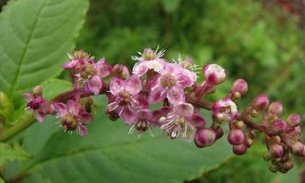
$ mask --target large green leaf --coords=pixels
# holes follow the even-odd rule
[[[67,58],[67,52],[70,52],[74,46],[75,39],[84,21],[85,14],[88,7],[88,0],[23,0],[21,1],[11,1],[4,8],[0,16],[0,90],[5,92],[16,104],[20,104],[22,100],[22,93],[26,91],[31,91],[33,86],[38,85],[45,81],[58,75],[61,71],[61,66]]]
[[[25,178],[25,182],[41,182],[72,183],[119,182],[129,183],[140,182],[164,183],[171,182],[183,182],[183,180],[195,178],[199,176],[204,172],[216,167],[222,162],[228,158],[231,153],[231,149],[225,139],[218,141],[214,146],[202,149],[196,148],[194,144],[181,140],[169,140],[167,136],[160,134],[158,130],[154,131],[155,137],[151,137],[148,133],[143,135],[139,140],[137,134],[127,135],[129,128],[121,122],[113,122],[109,121],[104,113],[104,107],[99,106],[94,120],[89,126],[89,133],[87,137],[82,137],[76,134],[65,133],[55,123],[58,119],[52,118],[48,118],[44,124],[36,124],[29,129],[24,137],[24,147],[26,151],[33,154],[34,160],[25,164],[23,169],[30,175]],[[104,98],[99,102],[106,103]]]

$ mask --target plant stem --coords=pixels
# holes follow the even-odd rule
[[[24,115],[17,119],[11,127],[3,131],[3,132],[0,136],[0,142],[5,142],[9,140],[20,132],[24,130],[28,127],[32,125],[36,120],[33,114],[32,113],[28,113]]]

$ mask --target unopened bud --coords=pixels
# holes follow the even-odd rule
[[[114,65],[114,66],[112,70],[111,75],[117,77],[124,79],[128,78],[130,75],[127,67],[123,65],[118,64]]]
[[[245,153],[246,152],[248,148],[247,147],[243,142],[242,144],[233,146],[233,153],[237,155],[241,155]]]
[[[291,147],[291,152],[295,155],[302,157],[305,155],[305,148],[303,144],[299,141],[298,141],[294,143],[293,143]]]
[[[273,102],[269,105],[268,112],[274,115],[279,117],[282,113],[283,109],[283,107],[281,103],[277,101],[275,102]]]
[[[278,135],[286,130],[287,126],[285,121],[281,120],[277,120],[273,122],[270,125],[270,133],[274,135]]]
[[[239,145],[243,143],[244,143],[245,139],[245,136],[242,130],[238,129],[234,129],[230,130],[230,131],[227,138],[229,143],[233,145]]]
[[[268,161],[272,159],[272,157],[269,151],[268,151],[264,153],[263,158],[265,161]]]
[[[289,115],[286,122],[287,122],[287,125],[291,127],[295,127],[299,125],[300,125],[301,119],[299,114],[294,113],[294,114]]]
[[[274,173],[276,173],[279,169],[278,165],[271,164],[270,166],[269,164],[269,170]]]
[[[278,158],[282,157],[282,156],[284,152],[283,146],[282,145],[277,143],[274,143],[269,146],[269,151],[272,157],[274,158]]]
[[[220,84],[224,82],[226,78],[226,74],[224,69],[220,66],[216,64],[208,64],[203,67],[202,71],[207,83],[212,85],[216,85]]]
[[[202,129],[198,129],[195,135],[194,141],[196,146],[200,148],[212,145],[216,140],[216,134],[212,129],[208,128],[204,128]]]
[[[262,94],[258,95],[254,98],[254,99],[251,105],[254,109],[258,111],[263,110],[267,108],[269,104],[269,100],[268,97]]]
[[[36,97],[42,96],[42,87],[40,86],[35,86],[33,90],[33,95]]]
[[[236,92],[240,94],[241,96],[247,93],[248,89],[248,85],[246,81],[242,79],[239,79],[235,80],[233,84],[231,89],[232,93],[235,93]]]

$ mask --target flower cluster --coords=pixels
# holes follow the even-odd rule
[[[227,124],[229,128],[227,135],[227,140],[233,147],[233,152],[238,155],[244,154],[253,143],[257,131],[265,134],[267,151],[263,158],[271,161],[270,171],[286,172],[293,167],[291,154],[302,157],[305,155],[305,147],[300,141],[300,126],[301,120],[299,114],[292,114],[285,119],[281,118],[283,106],[280,102],[269,102],[267,96],[261,94],[256,96],[251,104],[240,111],[236,103],[248,90],[248,83],[242,79],[235,80],[228,94],[223,98],[213,102],[206,101],[205,96],[215,93],[217,86],[223,83],[227,77],[224,68],[216,64],[206,64],[201,71],[204,80],[199,84],[197,80],[198,67],[192,64],[192,59],[187,56],[184,60],[179,56],[177,61],[170,62],[163,58],[164,50],[159,51],[145,48],[143,52],[130,58],[136,62],[130,73],[126,66],[118,64],[112,65],[106,64],[104,57],[97,62],[84,51],[75,51],[68,62],[63,65],[64,69],[70,71],[73,85],[73,89],[58,96],[51,100],[43,99],[41,87],[35,87],[33,93],[26,93],[25,96],[28,101],[27,108],[34,113],[38,121],[42,122],[47,114],[57,115],[60,120],[60,126],[66,131],[75,131],[83,136],[87,136],[87,124],[93,120],[92,112],[93,102],[90,96],[105,94],[108,98],[108,103],[105,111],[110,120],[116,120],[121,118],[125,124],[130,126],[129,135],[136,130],[140,135],[147,131],[153,135],[151,129],[158,128],[168,135],[171,140],[181,137],[188,141],[194,142],[197,147],[201,148],[213,145],[216,141],[224,135],[223,125]],[[201,110],[211,110],[211,116],[202,116]],[[159,109],[153,110],[151,106],[158,103],[163,104]],[[206,117],[212,118],[211,124],[207,124]]]

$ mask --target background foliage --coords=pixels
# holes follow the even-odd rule
[[[183,56],[189,55],[197,65],[201,66],[207,63],[217,63],[225,67],[229,77],[226,85],[220,87],[216,95],[208,99],[213,101],[225,95],[234,79],[243,78],[249,82],[250,91],[239,104],[246,106],[257,93],[264,93],[270,96],[272,100],[279,100],[283,102],[286,117],[291,112],[299,112],[305,120],[304,108],[305,104],[304,90],[305,84],[304,30],[299,26],[302,17],[292,13],[274,0],[272,5],[253,0],[249,1],[243,0],[235,1],[191,0],[147,0],[143,1],[131,0],[91,0],[86,22],[77,39],[87,6],[84,0],[66,0],[67,4],[54,0],[33,1],[29,0],[9,2],[0,16],[0,91],[5,93],[12,105],[9,112],[5,111],[8,107],[0,105],[0,120],[11,122],[24,113],[25,102],[22,98],[22,92],[31,90],[33,86],[44,83],[47,99],[68,89],[69,85],[66,81],[68,73],[60,72],[60,66],[67,58],[66,53],[71,52],[76,41],[76,49],[83,49],[99,58],[105,56],[107,62],[133,65],[130,56],[146,47],[167,49],[165,57],[169,59],[177,59],[179,53]],[[285,182],[286,179],[300,181],[301,160],[295,169],[286,175],[271,174],[267,169],[268,164],[262,160],[261,155],[266,148],[259,141],[242,157],[235,156],[227,160],[232,153],[225,139],[212,148],[198,149],[191,144],[180,141],[170,141],[155,132],[157,137],[153,138],[148,135],[138,140],[135,134],[127,136],[128,128],[119,122],[109,122],[103,113],[104,105],[98,105],[96,119],[89,128],[89,136],[85,138],[65,133],[54,123],[56,119],[50,116],[44,124],[37,123],[11,141],[12,148],[2,145],[1,149],[12,151],[16,157],[5,159],[27,159],[20,162],[8,162],[2,174],[5,179],[24,178],[24,182],[109,182],[228,182]],[[36,7],[41,10],[41,15],[33,13]],[[101,103],[106,103],[104,97],[95,99]],[[41,6],[46,7],[47,11],[42,11]],[[31,27],[24,30],[21,26]],[[20,65],[16,70],[14,64]],[[15,109],[14,115],[10,113]],[[62,45],[57,51],[58,45]]]

